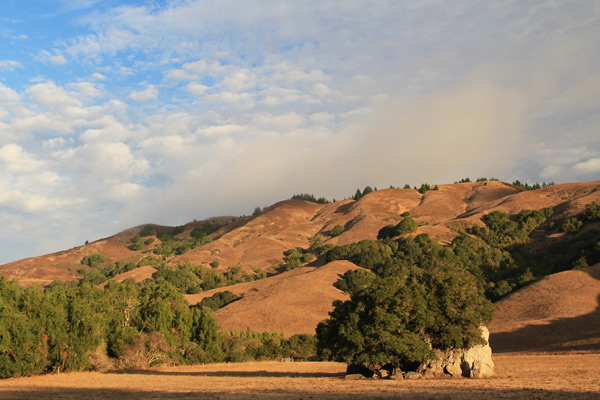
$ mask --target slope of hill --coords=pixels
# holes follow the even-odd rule
[[[550,351],[581,350],[600,350],[600,264],[587,269],[566,271],[548,276],[510,295],[496,303],[496,316],[490,327],[490,345],[495,352]]]
[[[426,233],[446,244],[456,235],[456,228],[462,226],[482,225],[482,216],[493,211],[501,211],[513,214],[525,209],[555,208],[554,220],[558,221],[579,213],[587,203],[600,202],[600,181],[555,185],[535,191],[525,191],[503,182],[489,181],[439,185],[439,190],[429,190],[424,195],[413,189],[386,189],[373,192],[356,201],[350,199],[324,205],[298,200],[287,200],[274,204],[257,216],[240,218],[226,217],[210,219],[224,226],[210,235],[213,241],[179,255],[167,256],[167,263],[188,262],[207,265],[217,260],[221,272],[239,265],[247,270],[271,270],[282,263],[284,250],[297,247],[309,248],[309,238],[316,236],[331,244],[340,245],[357,242],[364,239],[375,239],[379,230],[386,225],[398,223],[403,212],[409,211],[420,225],[417,233]],[[137,251],[129,249],[129,240],[142,230],[142,226],[66,251],[0,265],[0,273],[25,285],[44,286],[55,280],[69,280],[80,279],[80,261],[84,256],[98,253],[105,256],[105,266],[118,261],[136,263],[162,243],[159,239]],[[206,221],[186,223],[184,232],[176,236],[188,239],[192,230]],[[342,234],[332,237],[329,232],[339,224],[346,229]],[[156,231],[169,232],[174,228],[156,226]]]
[[[359,268],[348,261],[337,261],[318,268],[302,267],[257,281],[234,285],[212,290],[196,295],[186,295],[189,304],[195,304],[205,298],[226,290],[244,297],[216,311],[220,329],[244,331],[248,328],[255,331],[283,332],[287,336],[302,333],[314,334],[317,324],[328,317],[328,313],[333,309],[332,304],[334,300],[345,300],[349,297],[332,285],[347,271]]]

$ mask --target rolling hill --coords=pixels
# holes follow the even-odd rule
[[[187,295],[188,301],[193,304],[220,291],[228,290],[244,297],[216,311],[221,328],[231,330],[245,329],[279,331],[289,335],[297,333],[313,333],[317,323],[328,316],[333,301],[347,296],[333,286],[342,274],[359,267],[345,260],[326,264],[320,259],[296,269],[281,273],[280,267],[284,262],[284,251],[294,248],[309,249],[313,237],[321,238],[324,244],[343,245],[376,238],[381,227],[399,222],[408,211],[420,226],[415,234],[426,233],[443,244],[448,244],[466,227],[484,225],[482,218],[495,210],[514,215],[525,209],[537,210],[548,206],[555,211],[549,222],[555,222],[556,228],[536,231],[534,235],[542,242],[559,240],[564,234],[557,229],[561,222],[582,212],[589,203],[600,203],[600,182],[567,183],[529,191],[499,181],[487,181],[439,185],[438,189],[420,193],[416,190],[391,188],[372,192],[357,201],[349,199],[327,204],[319,204],[301,200],[286,200],[273,204],[258,215],[243,217],[222,217],[187,223],[174,237],[183,241],[190,240],[193,230],[209,222],[219,229],[209,234],[211,242],[163,257],[167,265],[200,265],[223,274],[235,268],[250,274],[263,273],[267,278]],[[582,326],[597,318],[599,266],[586,271],[568,271],[548,277],[498,302],[496,320],[490,328],[492,345],[499,351],[512,351],[596,347],[600,332],[590,328],[580,335],[560,326]],[[132,250],[129,241],[143,230],[145,224],[73,249],[1,265],[0,274],[18,281],[21,285],[43,287],[55,280],[78,280],[82,278],[82,257],[101,253],[105,259],[103,267],[119,262],[135,265],[163,244],[158,235],[145,243],[141,250]],[[152,277],[158,267],[147,265],[113,276],[114,280],[132,279],[139,282]],[[152,225],[157,233],[170,233],[174,227]],[[345,227],[340,235],[332,236],[331,232],[337,226]],[[561,336],[560,340],[546,339],[553,334]]]

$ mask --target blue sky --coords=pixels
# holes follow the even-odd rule
[[[66,249],[145,223],[178,224],[217,215],[241,215],[299,192],[340,199],[367,185],[379,187],[447,183],[466,177],[493,176],[506,181],[559,182],[597,180],[600,173],[600,4],[595,1],[514,1],[492,2],[458,1],[218,1],[4,0],[0,9],[0,263]]]

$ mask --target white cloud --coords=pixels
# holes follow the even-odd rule
[[[37,171],[45,165],[42,161],[36,160],[34,155],[23,151],[23,148],[17,144],[9,144],[0,148],[0,161],[4,163],[4,171],[11,173],[23,173]]]
[[[143,102],[152,100],[157,98],[158,94],[158,90],[154,85],[150,84],[145,90],[132,92],[129,97],[134,100]]]
[[[207,86],[194,82],[190,82],[186,87],[186,91],[194,95],[201,95],[205,93],[209,88]]]
[[[98,72],[96,72],[92,74],[91,78],[97,80],[105,80],[107,79],[106,76]]]
[[[16,69],[17,68],[23,68],[23,65],[19,62],[12,60],[0,60],[0,69],[3,70],[12,71]]]
[[[61,87],[57,87],[54,82],[43,83],[37,84],[27,89],[26,92],[34,103],[52,109],[59,109],[68,106],[79,106],[80,102],[73,96],[66,91]]]
[[[234,93],[232,92],[224,91],[219,93],[211,94],[205,96],[205,100],[209,103],[220,104],[225,104],[232,107],[245,108],[252,107],[255,103],[254,96],[249,93]]]
[[[574,167],[574,169],[585,173],[600,173],[600,158],[591,158],[587,160],[588,161],[577,163]]]
[[[43,50],[39,53],[38,58],[41,61],[48,64],[57,65],[63,65],[67,63],[66,59],[63,55],[60,50],[54,48],[53,53],[46,50]]]
[[[256,76],[252,73],[247,72],[249,71],[235,71],[232,75],[228,76],[223,79],[222,84],[224,86],[228,89],[233,92],[239,92],[246,91],[253,88],[256,84]]]
[[[200,78],[200,76],[196,74],[191,74],[187,71],[183,69],[173,69],[168,72],[166,76],[169,79],[173,79],[178,81],[191,80],[196,80]]]
[[[69,84],[69,88],[79,97],[88,98],[97,98],[102,96],[102,92],[98,87],[98,85],[92,82],[86,82],[84,81],[82,82],[73,83]]]

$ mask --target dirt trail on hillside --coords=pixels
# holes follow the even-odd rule
[[[104,374],[95,372],[66,374],[4,380],[0,382],[0,399],[84,399],[88,400],[111,399],[264,399],[345,399],[350,398],[373,399],[412,399],[416,398],[437,399],[496,399],[500,398],[527,399],[600,399],[600,353],[584,354],[538,355],[506,354],[494,356],[496,375],[491,378],[478,380],[466,378],[398,381],[386,380],[343,380],[345,365],[336,363],[295,363],[265,362],[160,368],[156,369],[115,374]]]

